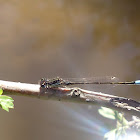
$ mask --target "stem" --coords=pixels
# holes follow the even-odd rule
[[[40,87],[40,85],[38,84],[32,84],[16,82],[4,81],[0,80],[0,88],[2,88],[4,92],[5,95],[11,95],[26,96],[30,96],[42,99],[56,99],[60,101],[61,100],[65,100],[73,102],[81,102],[93,104],[97,104],[115,109],[119,111],[128,112],[133,115],[140,116],[140,103],[131,99],[126,98],[112,95],[102,93],[98,92],[95,92],[74,87],[75,88],[62,87],[54,88],[50,88],[48,89]]]

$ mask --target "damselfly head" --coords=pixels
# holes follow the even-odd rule
[[[41,78],[41,81],[40,79],[39,83],[42,88],[46,88],[46,83],[47,79],[45,78]]]

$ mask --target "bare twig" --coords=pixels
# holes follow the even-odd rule
[[[4,81],[0,80],[0,88],[2,88],[4,90],[4,94],[14,95],[29,96],[36,97],[42,99],[52,99],[65,100],[69,101],[91,103],[98,104],[108,107],[113,108],[119,111],[128,112],[133,115],[140,116],[140,103],[131,99],[111,95],[97,92],[86,90],[79,88],[74,87],[74,88],[63,87],[62,89],[61,87],[55,88],[49,88],[47,89],[42,87],[41,88],[39,84],[31,84],[15,82]]]

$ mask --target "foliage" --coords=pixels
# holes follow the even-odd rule
[[[8,112],[9,112],[9,108],[14,108],[14,106],[13,101],[14,101],[11,97],[4,95],[2,95],[3,91],[4,90],[0,89],[0,104],[1,108]]]
[[[100,107],[102,108],[98,110],[99,114],[102,115],[102,116],[116,121],[116,128],[108,132],[104,135],[104,138],[109,140],[112,139],[110,140],[114,140],[118,139],[116,140],[122,139],[122,137],[127,136],[128,138],[128,132],[136,130],[139,134],[140,130],[140,119],[135,116],[131,117],[133,118],[133,121],[130,121],[126,120],[126,119],[122,113],[118,113],[118,111],[113,110],[109,108],[104,107]]]

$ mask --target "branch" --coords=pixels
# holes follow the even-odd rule
[[[77,102],[99,104],[103,106],[104,106],[115,109],[118,111],[129,112],[129,114],[133,115],[140,116],[140,103],[134,100],[122,97],[106,94],[100,92],[96,92],[74,87],[74,88],[63,87],[51,88],[47,88],[42,87],[38,84],[31,84],[16,82],[4,81],[0,80],[0,88],[2,88],[4,92],[4,94],[9,95],[14,95],[29,96],[38,98],[43,99],[56,99],[60,101],[60,100],[64,101],[63,100],[74,102]]]

